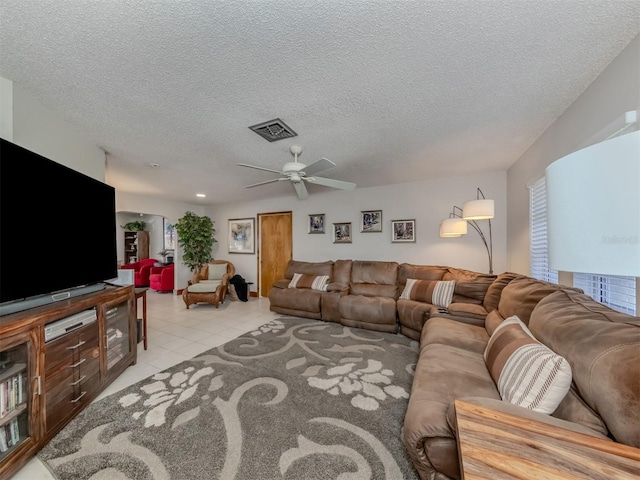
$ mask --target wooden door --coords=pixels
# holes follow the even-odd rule
[[[274,282],[285,277],[284,276],[288,261],[292,258],[292,212],[278,212],[270,213],[258,214],[259,224],[259,247],[258,264],[260,281],[259,288],[259,296],[266,297]]]

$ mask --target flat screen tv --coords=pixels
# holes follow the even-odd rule
[[[117,276],[115,189],[110,186],[4,139],[0,139],[0,316],[104,288],[104,282]]]

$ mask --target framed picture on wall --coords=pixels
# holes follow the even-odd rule
[[[310,214],[308,222],[308,233],[316,233],[325,234],[325,214]]]
[[[392,243],[407,243],[416,241],[415,232],[415,219],[409,220],[392,220],[391,223]]]
[[[382,210],[374,210],[370,211],[361,211],[361,221],[360,230],[362,233],[373,232],[382,232]]]
[[[346,223],[333,223],[333,243],[352,243],[352,234],[351,223],[350,222]]]
[[[250,254],[255,254],[255,218],[244,218],[242,219],[228,219],[228,235],[229,253]]]

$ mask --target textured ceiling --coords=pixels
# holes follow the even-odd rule
[[[320,2],[308,0],[85,1],[3,0],[0,6],[0,74],[21,86],[66,120],[80,128],[108,152],[107,181],[120,190],[198,204],[257,199],[285,195],[298,202],[293,187],[284,181],[244,190],[243,186],[275,178],[275,174],[235,166],[240,161],[278,170],[292,159],[288,148],[294,143],[304,148],[300,161],[308,164],[325,156],[338,164],[320,175],[357,183],[358,188],[508,168],[583,91],[640,30],[640,3],[636,0],[464,0],[404,2],[349,0]],[[269,143],[247,127],[279,117],[298,133],[297,137]],[[331,189],[310,184],[310,194]],[[207,193],[206,200],[196,199],[195,192]]]

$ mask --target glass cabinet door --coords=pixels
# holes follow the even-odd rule
[[[115,366],[126,356],[130,353],[129,320],[129,315],[128,302],[125,301],[117,305],[106,308],[106,366],[108,372]]]
[[[28,333],[5,338],[0,341],[0,463],[20,445],[29,440],[34,441],[33,423],[30,418],[32,403],[32,397],[31,387],[34,383],[29,380],[40,381],[33,376],[35,359],[30,358],[30,354],[33,350],[32,341]]]

